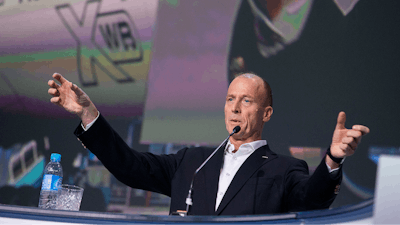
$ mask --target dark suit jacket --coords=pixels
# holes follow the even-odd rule
[[[215,211],[215,205],[219,178],[223,157],[223,150],[219,151],[200,171],[195,178],[192,196],[193,204],[190,210],[190,215],[239,215],[279,213],[326,208],[332,203],[335,197],[334,190],[341,180],[341,176],[332,179],[323,160],[312,176],[308,176],[308,167],[304,161],[276,154],[270,150],[267,145],[256,150],[243,164],[234,177],[217,211]],[[185,200],[194,172],[211,153],[215,149],[202,147],[194,148],[185,148],[173,155],[156,155],[149,153],[140,153],[130,149],[120,137],[110,126],[101,115],[88,131],[84,132],[80,125],[75,129],[75,134],[89,150],[93,152],[116,178],[130,187],[161,193],[171,197],[170,213],[179,210],[186,210]]]

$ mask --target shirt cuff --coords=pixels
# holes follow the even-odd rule
[[[326,163],[327,168],[331,178],[334,179],[336,179],[338,177],[339,173],[339,171],[340,167],[333,169]]]
[[[327,169],[328,167],[328,172],[331,173],[332,173],[340,169],[340,167],[333,169],[326,163]]]
[[[85,129],[85,126],[83,124],[82,122],[81,125],[84,131],[87,131],[95,122],[99,117],[100,113],[98,110],[98,115],[97,116],[93,121],[88,124],[87,125]]]

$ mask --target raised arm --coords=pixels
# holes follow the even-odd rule
[[[97,109],[87,94],[83,91],[75,84],[67,80],[60,74],[54,72],[53,77],[55,80],[49,80],[48,83],[49,86],[48,93],[53,96],[50,101],[54,104],[64,108],[68,112],[75,114],[81,119],[84,126],[85,126],[91,122],[97,117],[98,111]],[[56,80],[60,83],[59,84],[54,81]]]

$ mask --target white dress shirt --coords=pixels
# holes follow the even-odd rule
[[[243,144],[242,144],[235,153],[232,152],[236,149],[234,146],[229,140],[225,148],[223,165],[221,171],[219,179],[218,190],[216,200],[215,210],[217,210],[221,202],[223,197],[235,175],[239,169],[249,156],[257,149],[267,144],[266,140],[261,140]]]

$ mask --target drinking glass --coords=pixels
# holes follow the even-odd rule
[[[80,187],[73,185],[66,184],[62,184],[58,191],[57,204],[56,209],[63,210],[75,211],[79,211],[84,189]]]

